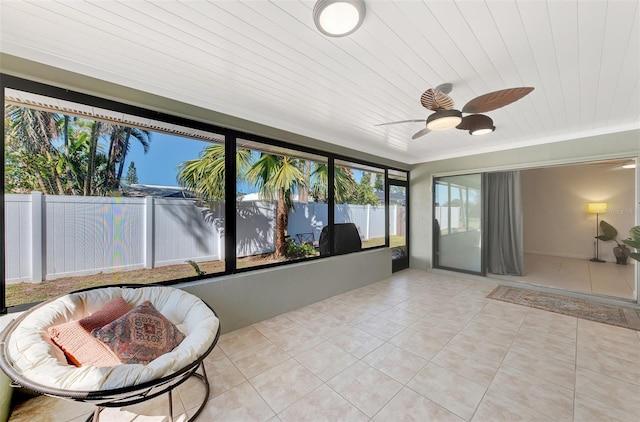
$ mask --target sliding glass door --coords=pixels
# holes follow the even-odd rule
[[[434,180],[433,241],[433,251],[434,267],[484,275],[482,213],[482,174],[471,174],[466,175],[438,177]]]

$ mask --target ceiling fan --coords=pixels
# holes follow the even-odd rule
[[[446,83],[440,85],[433,89],[426,90],[421,96],[420,101],[425,108],[434,111],[427,119],[415,119],[383,123],[376,126],[413,122],[426,122],[426,127],[414,134],[411,139],[416,139],[432,131],[437,131],[455,128],[463,130],[468,130],[471,135],[481,135],[495,131],[492,118],[483,114],[479,114],[500,108],[519,100],[535,89],[531,87],[522,87],[510,88],[492,92],[479,96],[467,102],[461,111],[454,109],[454,102],[448,94],[452,91],[452,84]],[[462,117],[462,112],[469,115]]]

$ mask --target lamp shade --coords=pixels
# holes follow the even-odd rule
[[[363,22],[366,11],[364,0],[318,0],[315,5],[313,11],[313,16],[314,22],[319,31],[325,35],[335,37],[340,37],[348,35],[356,31]]]
[[[605,202],[590,202],[592,203],[588,203],[587,208],[588,213],[604,213],[606,212],[608,208],[608,204]]]

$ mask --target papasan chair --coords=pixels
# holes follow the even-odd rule
[[[216,312],[199,298],[181,290],[165,286],[133,285],[117,285],[80,290],[42,303],[32,308],[10,323],[0,337],[0,367],[12,381],[12,386],[25,388],[48,396],[96,404],[95,412],[86,419],[97,421],[101,410],[107,407],[123,407],[139,403],[167,393],[169,405],[168,417],[173,420],[171,391],[191,377],[198,379],[205,385],[205,395],[199,407],[189,420],[193,421],[201,412],[209,398],[209,385],[203,361],[217,343],[220,333],[220,325]]]

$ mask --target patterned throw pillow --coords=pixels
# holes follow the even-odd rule
[[[120,296],[107,303],[104,307],[90,315],[79,320],[71,321],[47,328],[52,341],[63,351],[69,362],[77,366],[90,365],[103,367],[117,365],[121,363],[111,350],[91,336],[92,331],[109,323],[131,311],[132,307]]]
[[[93,330],[92,335],[99,340],[103,342],[117,355],[123,364],[147,364],[161,355],[174,349],[185,337],[174,324],[157,311],[149,301],[145,301],[129,312],[116,320],[98,329]]]

